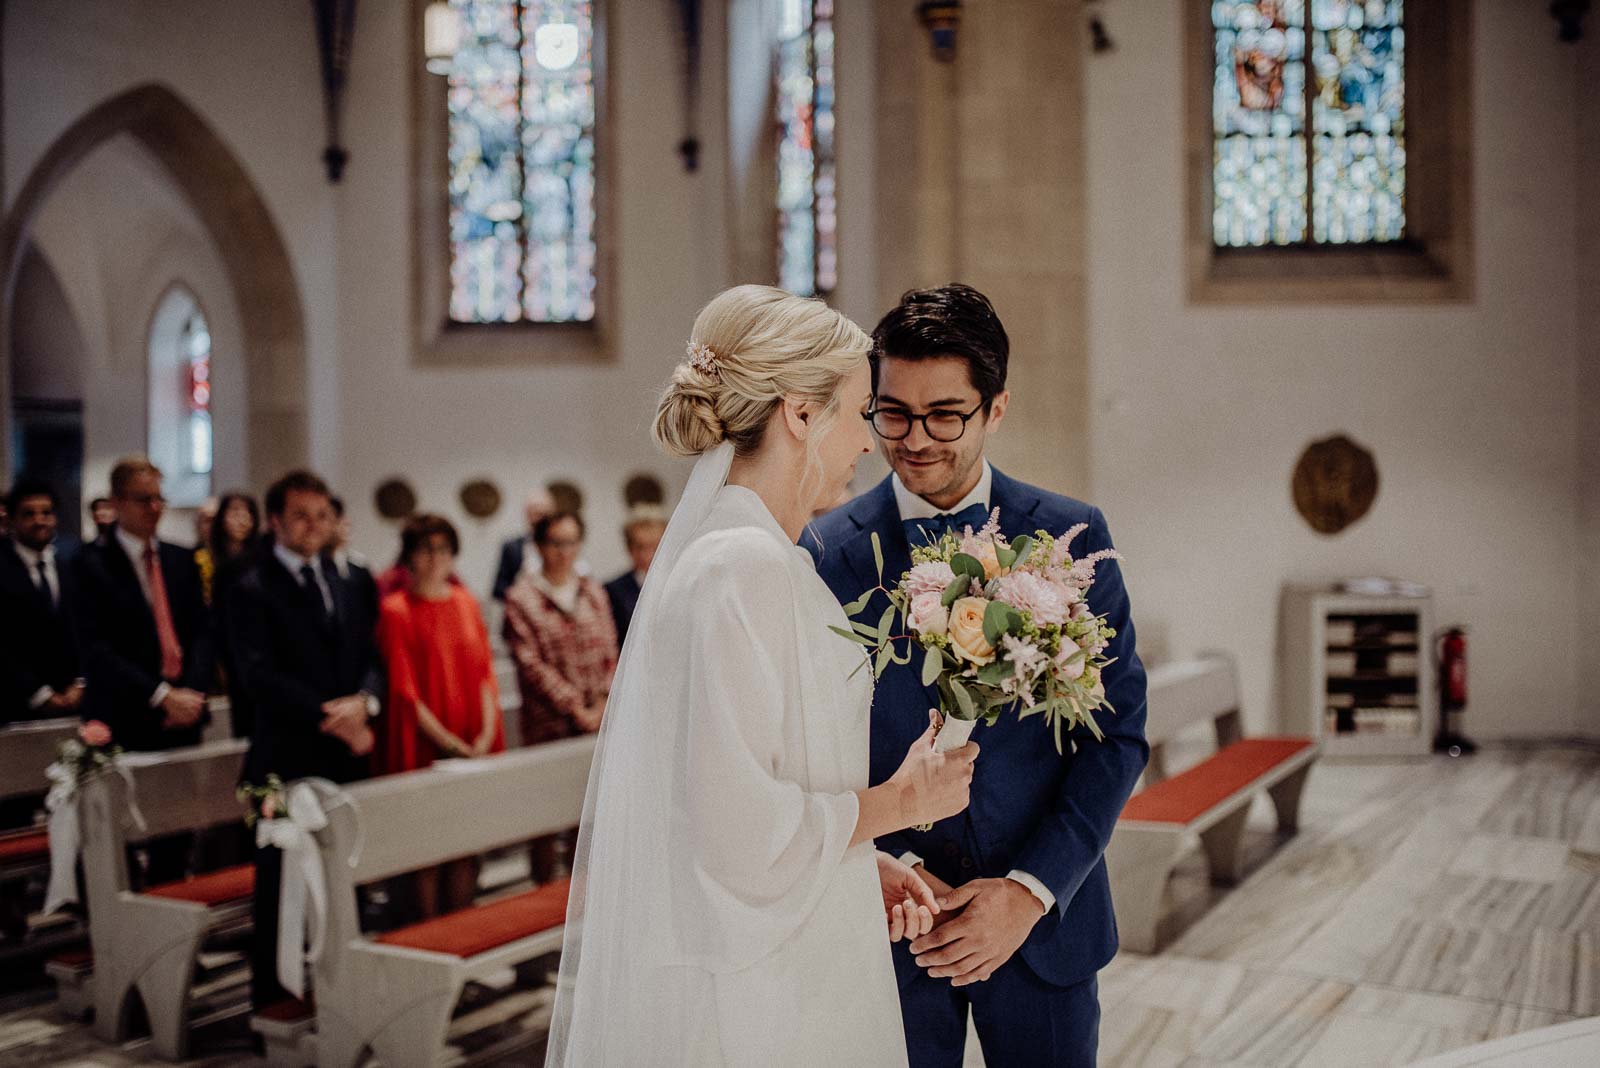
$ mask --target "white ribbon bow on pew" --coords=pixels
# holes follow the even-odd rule
[[[78,802],[79,782],[73,767],[59,760],[46,767],[46,777],[52,783],[44,802],[49,813],[47,827],[51,869],[43,912],[48,915],[66,905],[79,903],[76,867],[81,847],[81,832]],[[127,788],[125,800],[130,817],[141,830],[147,825],[137,804],[132,776],[118,759],[112,766],[123,778]]]
[[[320,852],[313,835],[327,826],[328,820],[317,792],[309,783],[297,782],[287,788],[286,816],[259,820],[256,825],[256,846],[277,848],[282,852],[280,903],[276,961],[279,983],[295,997],[304,999],[304,963],[321,959],[327,908],[327,889]]]

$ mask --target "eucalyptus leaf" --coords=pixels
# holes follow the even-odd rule
[[[892,624],[896,610],[891,604],[884,612],[879,621],[876,631],[880,641],[886,641],[890,632],[890,628]]]
[[[975,584],[982,585],[985,575],[983,564],[977,558],[965,553],[956,553],[951,560],[951,568],[958,575],[967,575]]]
[[[979,669],[976,678],[980,683],[991,686],[999,686],[1004,679],[1014,674],[1014,669],[1011,664],[1001,661],[996,661]]]
[[[958,706],[959,718],[973,720],[977,718],[977,713],[974,701],[969,691],[955,676],[951,676],[949,681]]]
[[[829,630],[852,641],[871,649],[875,649],[880,643],[876,641],[868,639],[863,636],[834,625],[830,625]]]
[[[1010,606],[998,601],[991,601],[986,607],[983,623],[984,638],[992,645],[998,646],[1000,639],[1013,625],[1020,626],[1021,621],[1020,616]]]
[[[935,683],[943,666],[943,656],[936,647],[930,647],[926,649],[922,670],[921,682],[924,687]]]
[[[906,665],[910,663],[913,655],[911,642],[907,642],[907,650],[903,657],[897,652],[893,652],[894,644],[891,640],[886,647],[892,651],[891,659],[898,665]]]
[[[970,576],[964,575],[957,575],[953,582],[948,585],[942,594],[941,601],[943,607],[949,608],[957,600],[966,594],[971,582]]]
[[[1003,568],[1008,570],[1013,567],[1017,559],[1017,554],[1014,549],[1002,545],[995,541],[997,563]]]
[[[844,605],[844,610],[847,616],[853,616],[864,610],[872,598],[876,590],[868,590],[855,600]]]
[[[874,676],[880,679],[884,671],[893,654],[892,643],[886,643],[878,651],[874,666]]]
[[[1014,554],[1014,560],[1009,566],[1014,569],[1025,564],[1030,555],[1039,544],[1035,539],[1027,535],[1023,535],[1011,542],[1011,549]]]
[[[871,540],[877,572],[880,584],[882,582],[884,563],[879,534],[875,530],[871,534]]]
[[[852,621],[851,626],[855,632],[864,636],[875,639],[875,641],[881,641],[881,634],[879,630],[858,621]]]

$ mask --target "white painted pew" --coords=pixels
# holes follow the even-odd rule
[[[164,1059],[182,1059],[187,1052],[189,1002],[197,955],[207,935],[224,928],[237,931],[249,927],[254,868],[244,865],[137,892],[130,890],[126,846],[172,834],[239,822],[245,810],[234,795],[247,742],[236,740],[162,752],[125,754],[117,759],[129,778],[111,770],[84,781],[78,798],[93,967],[91,984],[95,1033],[105,1041],[120,1042],[128,1036],[131,992],[138,990],[150,1022],[154,1049]]]
[[[0,800],[44,794],[49,786],[44,769],[57,758],[59,745],[76,734],[81,722],[76,717],[23,722],[0,728]],[[46,871],[49,867],[48,837],[43,827],[0,830],[0,883]]]
[[[1213,882],[1230,886],[1240,878],[1242,835],[1254,796],[1265,791],[1274,803],[1281,834],[1297,830],[1299,802],[1307,775],[1318,754],[1318,743],[1308,738],[1241,738],[1237,677],[1231,658],[1211,657],[1202,660],[1162,666],[1150,672],[1147,729],[1153,752],[1144,787],[1130,799],[1116,826],[1106,855],[1121,944],[1134,952],[1153,953],[1157,945],[1160,914],[1166,884],[1190,834],[1199,834]],[[1197,765],[1171,777],[1166,772],[1163,746],[1185,728],[1207,720],[1214,724],[1218,751]]]
[[[441,1061],[451,1017],[465,982],[560,949],[567,895],[565,880],[368,939],[360,933],[357,886],[571,828],[579,822],[595,742],[590,735],[472,761],[447,762],[427,770],[371,780],[346,787],[345,797],[325,805],[329,824],[318,836],[328,888],[328,915],[322,955],[312,969],[317,1034],[303,1041],[301,1056],[326,1068],[353,1068],[369,1047],[387,1068],[433,1065]],[[279,1053],[273,1063],[293,1063],[294,1057]]]

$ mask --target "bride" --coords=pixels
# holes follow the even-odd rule
[[[870,677],[860,647],[829,631],[847,619],[796,540],[813,511],[842,494],[860,457],[873,448],[863,416],[870,403],[869,340],[855,324],[822,303],[761,286],[741,286],[718,295],[697,317],[689,353],[659,403],[653,435],[667,453],[700,457],[645,582],[604,718],[580,831],[547,1065],[906,1064],[906,1052],[888,940],[926,933],[938,905],[914,872],[873,848],[873,837],[953,815],[966,807],[976,745],[943,756],[933,752],[931,725],[889,782],[867,788]]]

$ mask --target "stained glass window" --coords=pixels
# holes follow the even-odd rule
[[[782,0],[776,73],[777,131],[777,269],[779,285],[790,292],[807,296],[828,294],[837,284],[837,213],[834,144],[834,38],[832,0]]]
[[[596,271],[594,26],[591,0],[449,0],[462,32],[448,75],[449,155],[450,319],[461,323],[582,322],[595,318]]]
[[[1392,242],[1405,237],[1404,41],[1403,0],[1215,0],[1212,5],[1215,51],[1213,102],[1214,163],[1213,241],[1219,247]]]
[[[186,372],[185,391],[187,417],[185,449],[188,473],[208,476],[212,470],[213,459],[210,374],[211,338],[204,319],[197,310],[185,323],[180,336],[180,361]]]

